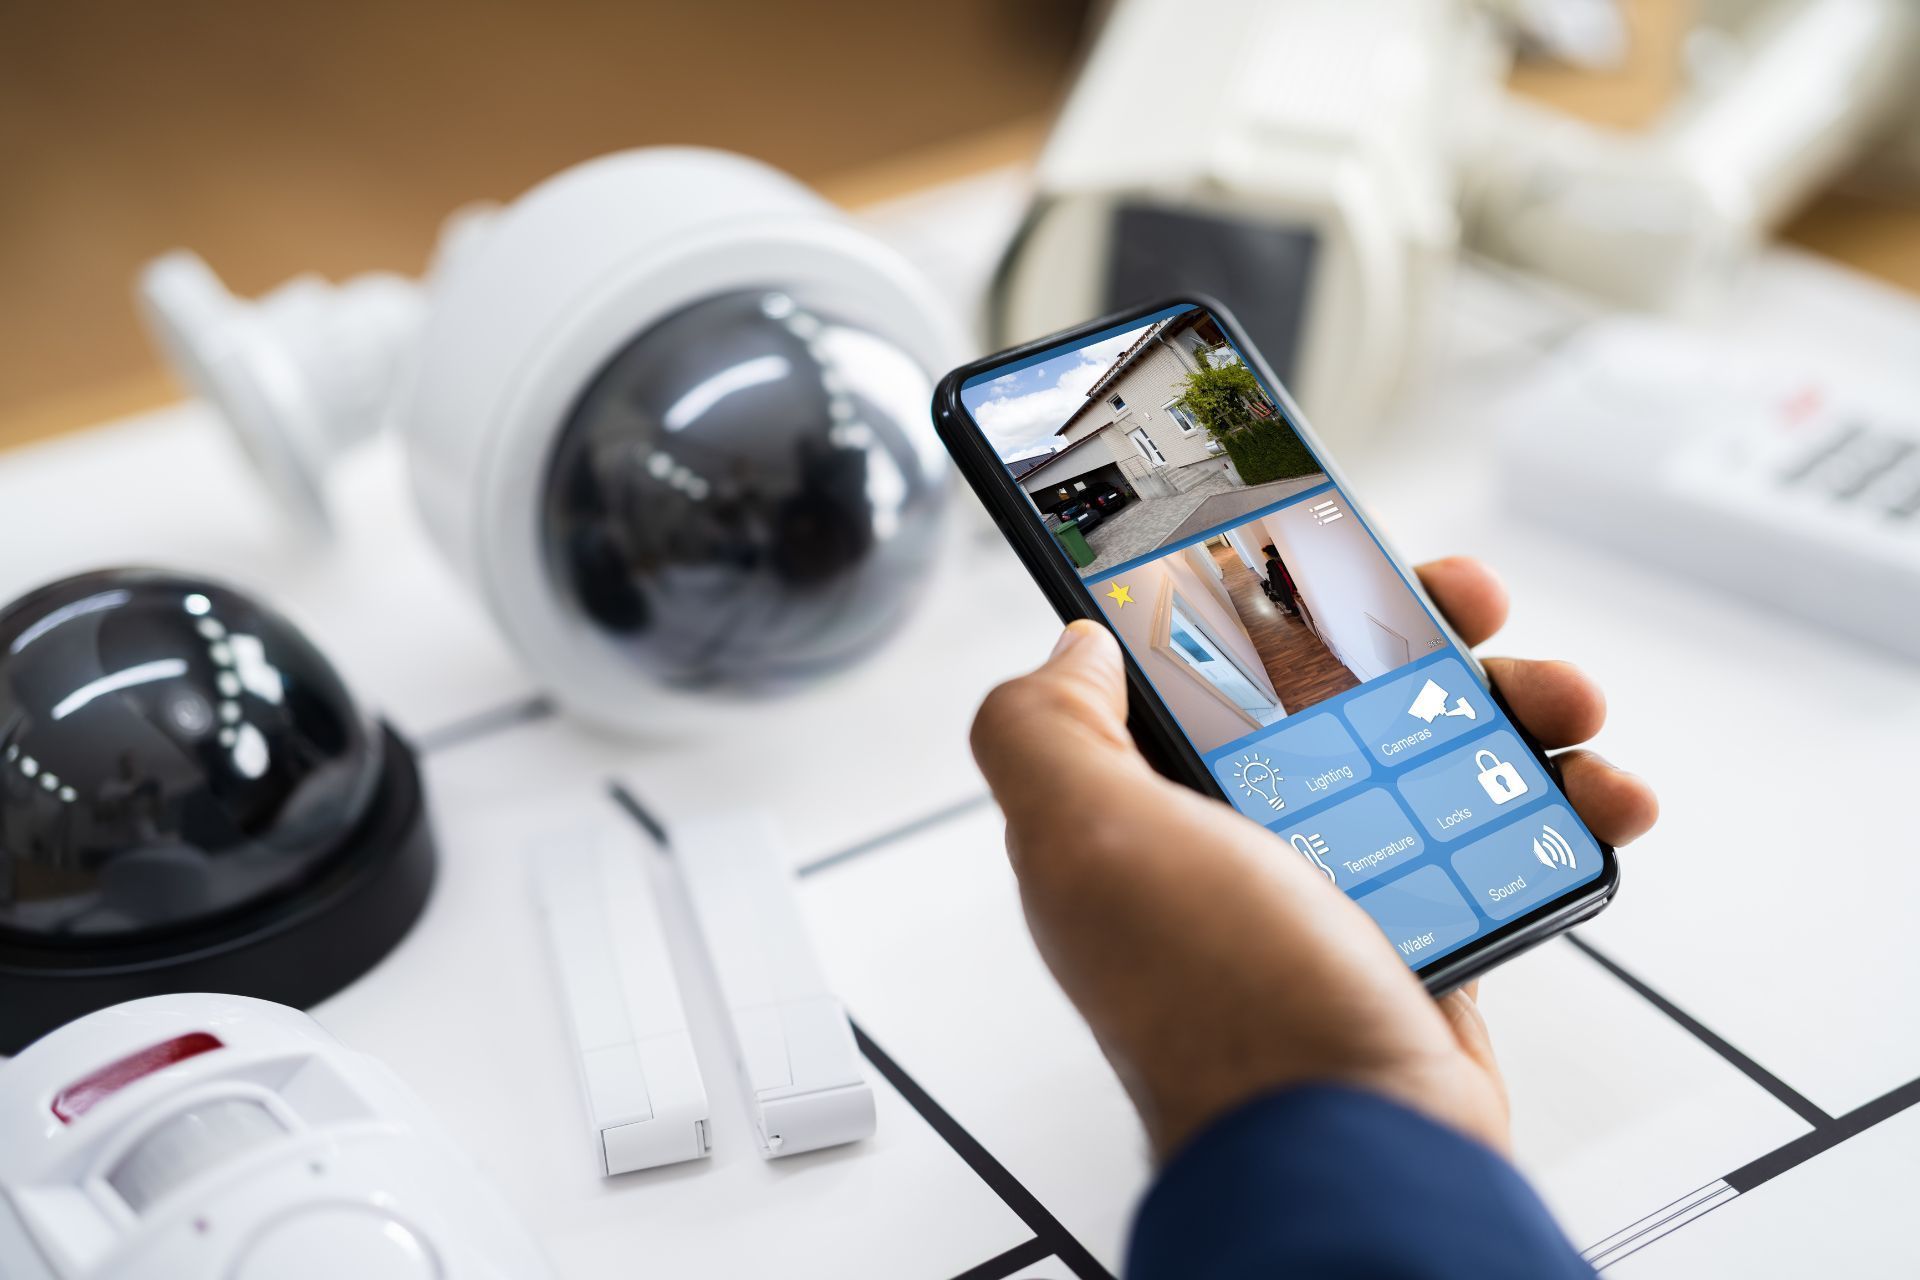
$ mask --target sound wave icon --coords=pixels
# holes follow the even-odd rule
[[[1569,870],[1576,870],[1577,862],[1573,849],[1567,840],[1552,827],[1543,824],[1540,835],[1533,840],[1532,849],[1537,859],[1549,868],[1559,867]]]

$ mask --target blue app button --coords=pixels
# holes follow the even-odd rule
[[[1601,854],[1580,823],[1564,806],[1555,803],[1453,854],[1452,867],[1481,909],[1493,918],[1503,920],[1538,905],[1592,879],[1600,870]]]
[[[1547,777],[1528,749],[1510,731],[1502,730],[1475,740],[1401,776],[1396,784],[1409,809],[1430,835],[1442,841],[1455,839],[1506,813],[1514,812],[1548,795]]]
[[[1348,732],[1332,714],[1319,713],[1297,721],[1290,719],[1283,726],[1252,744],[1224,754],[1213,762],[1213,770],[1224,792],[1240,811],[1269,826],[1370,777],[1371,766]]]
[[[1447,658],[1359,693],[1346,703],[1343,710],[1363,745],[1381,765],[1399,765],[1448,742],[1497,723],[1498,717],[1490,695],[1457,658]]]
[[[1439,866],[1427,865],[1356,900],[1375,920],[1410,966],[1417,966],[1472,937],[1479,929],[1477,917]]]
[[[1282,839],[1344,892],[1417,859],[1427,846],[1388,791],[1373,787],[1321,811],[1316,817],[1278,830]]]

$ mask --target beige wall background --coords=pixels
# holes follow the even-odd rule
[[[686,141],[752,151],[854,204],[1033,154],[1072,71],[1093,0],[817,0],[804,6],[768,0],[341,0],[263,4],[226,0],[77,0],[0,6],[0,447],[162,402],[178,394],[151,358],[128,305],[128,280],[141,261],[176,244],[199,249],[239,292],[257,292],[298,271],[419,270],[443,215],[464,201],[508,197],[564,165],[618,147]],[[1636,37],[1626,65],[1602,75],[1529,67],[1515,85],[1592,118],[1630,126],[1653,118],[1670,92],[1690,0],[1626,0]],[[1863,195],[1834,195],[1796,222],[1789,237],[1920,291],[1920,211]]]
[[[996,161],[1032,148],[1070,73],[1090,0],[816,0],[800,5],[767,0],[345,0],[244,3],[239,0],[80,0],[0,4],[0,445],[156,402],[174,394],[150,356],[127,301],[130,278],[142,260],[176,245],[196,248],[239,293],[258,292],[303,269],[336,276],[373,268],[421,270],[442,217],[466,200],[510,197],[559,168],[606,151],[647,144],[698,143],[750,152],[855,201],[981,165],[972,154],[984,146]]]

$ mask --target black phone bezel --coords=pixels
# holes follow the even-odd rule
[[[1303,438],[1352,507],[1361,507],[1351,487],[1264,359],[1226,308],[1201,294],[1184,294],[1118,311],[964,364],[945,375],[935,389],[932,408],[936,430],[959,470],[1063,622],[1084,617],[1109,626],[1088,588],[1055,545],[1032,505],[960,401],[961,387],[978,375],[1140,318],[1183,305],[1203,308],[1214,318],[1271,392],[1287,424]],[[1415,972],[1436,998],[1481,976],[1490,969],[1600,913],[1617,892],[1620,872],[1614,848],[1594,835],[1581,817],[1582,829],[1602,852],[1602,874],[1564,896],[1535,908]],[[1129,729],[1142,751],[1160,772],[1178,782],[1228,804],[1227,797],[1123,644],[1129,691]],[[1467,645],[1453,631],[1404,558],[1391,548],[1374,520],[1359,508],[1358,514],[1508,718],[1512,729],[1565,796],[1557,763],[1520,722]]]

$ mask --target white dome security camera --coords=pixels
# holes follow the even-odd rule
[[[960,326],[912,267],[807,188],[765,165],[723,152],[667,147],[609,155],[562,172],[496,213],[456,220],[425,284],[371,275],[338,286],[298,279],[253,303],[233,299],[199,260],[179,253],[150,263],[140,287],[150,325],[177,368],[225,416],[293,516],[311,529],[327,527],[323,477],[330,460],[383,424],[403,439],[418,504],[432,537],[481,596],[533,675],[569,710],[614,728],[659,730],[715,710],[714,694],[764,694],[849,664],[891,632],[931,568],[948,467],[927,416],[932,380],[962,355]]]

